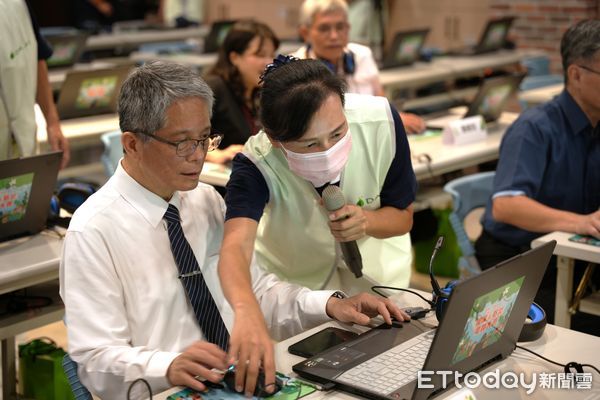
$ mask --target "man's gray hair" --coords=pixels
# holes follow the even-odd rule
[[[152,134],[164,127],[166,120],[166,111],[176,101],[187,98],[198,98],[206,102],[211,117],[214,99],[213,92],[200,76],[190,68],[177,63],[161,61],[155,61],[146,63],[132,71],[123,84],[119,93],[118,104],[119,124],[122,132],[127,132]],[[142,140],[149,139],[144,135],[140,135]]]
[[[301,6],[300,11],[300,25],[303,26],[310,27],[314,21],[315,14],[326,12],[342,11],[347,17],[348,13],[348,6],[345,0],[305,0]]]
[[[563,69],[566,83],[567,80],[567,69],[571,64],[578,63],[587,63],[593,61],[598,54],[600,47],[600,20],[596,19],[582,20],[568,29],[563,36],[561,42],[561,53]]]

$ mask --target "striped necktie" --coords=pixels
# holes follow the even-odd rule
[[[185,237],[180,222],[179,210],[173,205],[169,204],[168,208],[163,218],[167,221],[169,239],[172,252],[179,270],[179,277],[185,289],[201,328],[207,340],[220,346],[223,350],[227,351],[229,340],[229,334],[224,324],[218,309],[204,279],[195,256],[189,243]]]

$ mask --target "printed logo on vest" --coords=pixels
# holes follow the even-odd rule
[[[380,195],[379,194],[374,197],[365,197],[367,198],[360,197],[356,203],[357,206],[362,207],[365,205],[371,204],[379,198],[380,198]]]

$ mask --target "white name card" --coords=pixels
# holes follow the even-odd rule
[[[445,127],[442,134],[442,140],[444,144],[450,144],[459,145],[477,142],[484,140],[487,136],[487,129],[485,121],[481,115],[474,116],[449,122]]]

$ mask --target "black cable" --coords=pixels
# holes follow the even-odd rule
[[[562,364],[558,362],[549,359],[525,347],[518,345],[515,347],[526,351],[550,363],[561,367],[565,369],[565,372],[569,372],[567,370],[567,366],[572,365],[576,366],[578,365],[581,367],[587,367],[591,368],[597,372],[599,374],[600,374],[600,370],[596,367],[590,364],[579,364],[575,362],[570,362],[567,364]]]
[[[436,306],[434,302],[425,298],[425,297],[418,293],[409,289],[386,286],[376,285],[371,287],[371,290],[377,294],[385,298],[389,297],[383,293],[379,292],[378,289],[386,289],[391,290],[404,291],[410,293],[419,297],[433,307],[435,307]]]
[[[135,384],[139,382],[143,382],[145,385],[148,391],[149,395],[149,400],[152,400],[152,390],[149,384],[146,380],[142,378],[139,378],[135,380],[129,385],[129,387],[127,391],[127,400],[130,400],[131,391]]]

